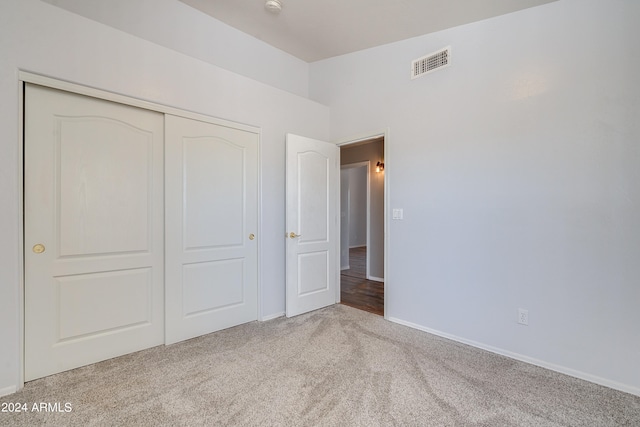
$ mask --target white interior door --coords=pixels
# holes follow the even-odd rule
[[[339,149],[336,145],[287,133],[286,148],[286,228],[287,233],[286,258],[286,315],[290,317],[333,304],[338,301],[337,289],[339,269],[338,198]]]
[[[26,85],[25,101],[25,379],[30,380],[160,344],[164,341],[163,240],[163,115],[158,113],[37,86]]]
[[[166,344],[172,343],[251,321],[257,319],[257,200],[258,134],[247,131],[189,119],[167,115],[165,119],[166,257]]]

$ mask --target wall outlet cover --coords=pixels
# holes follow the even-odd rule
[[[518,310],[518,320],[517,318],[518,323],[524,325],[528,325],[528,310],[520,308]]]

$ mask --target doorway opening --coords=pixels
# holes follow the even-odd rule
[[[341,171],[340,176],[340,221],[341,225],[340,234],[340,299],[343,304],[380,315],[384,315],[384,247],[384,203],[385,199],[384,156],[384,136],[381,136],[340,146]]]

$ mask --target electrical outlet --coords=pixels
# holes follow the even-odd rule
[[[528,317],[529,315],[528,310],[520,308],[518,310],[518,323],[524,325],[528,325]]]

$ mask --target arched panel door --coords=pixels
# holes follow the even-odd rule
[[[165,119],[166,145],[165,163],[166,215],[166,345],[251,321],[257,320],[257,238],[258,134],[216,124],[168,115]]]
[[[286,174],[286,241],[286,315],[290,317],[337,303],[337,291],[339,272],[338,195],[338,146],[329,143],[295,135],[288,134],[286,144],[287,169]]]
[[[157,345],[164,342],[163,189],[163,114],[40,86],[26,84],[25,94],[25,377],[27,381]]]

